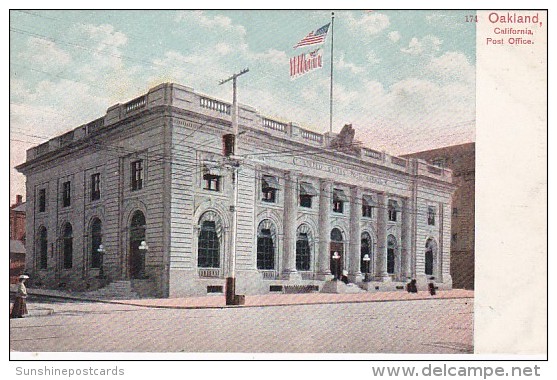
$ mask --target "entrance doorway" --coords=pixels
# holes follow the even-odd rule
[[[437,245],[434,239],[429,238],[426,243],[425,258],[425,274],[429,276],[435,276],[436,272],[436,265]]]
[[[145,275],[145,253],[140,249],[141,243],[145,241],[145,215],[140,211],[136,211],[133,215],[130,227],[130,245],[129,270],[130,278],[134,279],[143,278]]]
[[[388,235],[387,242],[387,273],[390,275],[394,275],[396,272],[396,256],[397,242],[396,238],[392,235]]]
[[[342,275],[342,271],[344,266],[344,246],[342,232],[338,228],[334,228],[331,232],[330,253],[330,270],[334,277],[334,279],[340,279]],[[335,253],[336,252],[339,258],[333,258],[336,256]]]

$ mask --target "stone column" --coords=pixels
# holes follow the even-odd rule
[[[298,174],[292,171],[285,173],[283,224],[283,265],[282,278],[287,280],[300,279],[296,269],[296,249],[297,213],[297,205],[298,193],[297,189],[298,185]]]
[[[387,209],[387,197],[385,193],[379,193],[377,199],[378,199],[377,212],[377,256],[375,273],[376,273],[377,280],[387,282],[391,280],[391,279],[387,272],[387,220],[388,216]]]
[[[356,283],[362,281],[362,275],[360,266],[361,246],[361,231],[360,218],[362,214],[362,201],[361,188],[355,186],[350,189],[350,208],[349,253],[349,277],[350,281]]]
[[[412,226],[411,220],[412,216],[411,211],[412,210],[411,203],[409,199],[405,199],[403,203],[402,212],[401,248],[401,280],[405,281],[409,280],[412,276],[411,260],[412,232],[411,230]]]
[[[332,200],[332,181],[328,180],[320,180],[319,199],[319,215],[318,219],[319,229],[319,244],[317,272],[317,278],[321,280],[328,280],[332,278],[332,275],[330,269],[330,256],[329,252],[330,244],[330,216]]]

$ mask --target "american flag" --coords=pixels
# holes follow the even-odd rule
[[[299,42],[293,48],[303,47],[304,46],[322,44],[325,40],[330,24],[329,23],[314,31],[316,32],[311,32]]]

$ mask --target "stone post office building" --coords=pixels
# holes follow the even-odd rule
[[[186,86],[166,83],[131,101],[110,107],[104,116],[28,150],[26,162],[16,168],[27,177],[27,269],[35,285],[80,290],[95,289],[111,281],[129,281],[140,295],[172,297],[222,292],[234,258],[237,294],[260,294],[302,285],[320,286],[346,269],[350,280],[371,291],[398,290],[411,278],[417,279],[423,289],[432,276],[439,288],[451,288],[450,264],[452,172],[416,159],[403,159],[364,147],[352,141],[353,129],[345,136],[315,133],[291,123],[265,117],[249,106],[239,106],[239,132],[236,155],[242,158],[238,173],[237,205],[233,207],[232,170],[223,158],[223,135],[231,133],[231,104],[196,93]],[[232,234],[232,213],[237,212],[237,232]]]

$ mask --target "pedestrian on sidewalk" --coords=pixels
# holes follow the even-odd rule
[[[10,318],[23,318],[28,312],[26,304],[27,291],[24,283],[30,276],[24,275],[19,276],[19,281],[17,286],[16,295],[15,301],[10,314]]]
[[[435,279],[435,277],[431,277],[431,281],[428,286],[430,295],[434,296],[435,294],[436,296],[436,290],[435,283],[433,282]]]
[[[341,281],[345,283],[347,285],[349,284],[348,273],[348,271],[344,270],[343,269],[342,274]]]
[[[410,293],[418,293],[416,282],[416,279],[412,279],[407,285],[407,291]]]

